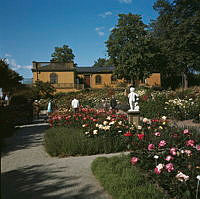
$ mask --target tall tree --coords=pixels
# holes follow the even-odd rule
[[[153,24],[154,35],[157,39],[163,54],[167,60],[166,70],[171,72],[171,74],[182,74],[184,82],[184,87],[186,88],[188,84],[187,77],[191,70],[195,70],[200,71],[200,16],[200,5],[199,0],[175,0],[171,1],[163,0],[157,0],[153,8],[160,13],[157,19]]]
[[[120,77],[131,80],[133,84],[133,80],[142,80],[146,77],[152,72],[153,66],[153,59],[155,54],[153,52],[153,47],[151,43],[151,38],[147,30],[147,25],[144,24],[141,19],[141,16],[128,13],[130,14],[119,14],[118,24],[116,26],[112,31],[107,42],[106,43],[108,50],[107,50],[111,60],[116,68],[115,73]]]
[[[98,58],[97,62],[96,60],[95,62],[93,66],[93,67],[97,67],[110,66],[112,65],[111,61],[108,59],[102,58]]]
[[[21,80],[23,80],[23,77],[21,76],[16,72],[9,68],[9,66],[6,61],[5,59],[0,59],[0,88],[2,88],[4,92],[11,92],[11,93],[17,88],[21,86]]]
[[[60,62],[67,63],[72,62],[74,61],[74,57],[75,57],[71,48],[68,47],[70,46],[64,45],[62,46],[64,47],[55,47],[55,51],[54,52],[51,56],[52,57],[51,62]]]

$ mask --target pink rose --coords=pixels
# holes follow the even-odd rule
[[[166,161],[170,161],[174,159],[171,155],[168,155],[165,159]]]
[[[131,164],[135,165],[138,161],[139,159],[136,157],[132,157],[130,161],[131,163]]]
[[[156,136],[160,136],[161,135],[160,132],[155,132],[154,135]]]
[[[183,134],[189,134],[189,130],[187,129],[186,128],[183,132]]]
[[[158,146],[161,147],[165,146],[166,145],[166,141],[165,140],[161,140]]]
[[[176,155],[176,147],[175,149],[174,147],[170,149],[170,153],[174,156]]]
[[[164,164],[158,164],[154,170],[155,173],[159,175],[161,172],[164,166]]]
[[[192,151],[190,150],[184,150],[184,153],[188,155],[186,156],[191,156],[192,155]]]
[[[200,145],[196,145],[195,149],[196,148],[199,152],[200,150]]]
[[[169,172],[173,171],[174,169],[173,164],[171,163],[169,163],[165,165],[166,170]]]
[[[154,149],[155,147],[155,145],[154,144],[150,144],[149,143],[148,148],[149,151]]]
[[[158,176],[161,172],[162,171],[157,168],[155,168],[154,171]]]
[[[186,142],[186,146],[192,146],[193,147],[195,143],[195,141],[193,140],[187,140]]]

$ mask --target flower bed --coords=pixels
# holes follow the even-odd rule
[[[78,113],[72,113],[70,109],[64,109],[59,114],[53,115],[50,120],[50,125],[53,127],[58,127],[62,126],[70,128],[72,127],[79,128],[84,136],[91,144],[96,142],[97,139],[105,141],[109,139],[113,140],[117,138],[118,145],[122,148],[115,150],[110,149],[106,152],[111,152],[130,149],[132,152],[131,164],[138,166],[145,171],[162,187],[166,190],[170,196],[178,198],[194,198],[196,193],[197,179],[196,177],[200,174],[200,163],[199,159],[200,155],[200,135],[196,132],[186,129],[181,129],[174,126],[170,125],[166,117],[162,117],[162,119],[150,119],[144,118],[140,126],[137,127],[128,123],[127,115],[123,115],[110,111],[106,111],[102,109],[98,110],[91,108],[81,108]],[[104,151],[97,149],[95,153],[99,152],[104,153]],[[77,153],[81,155],[86,153]]]
[[[135,130],[130,133],[132,154],[131,163],[134,165],[138,166],[148,172],[150,176],[154,178],[159,184],[162,187],[173,197],[178,198],[195,198],[197,185],[197,177],[200,173],[200,136],[197,132],[193,132],[187,129],[180,129],[173,126],[169,126],[168,122],[164,118],[160,120],[149,120],[144,118],[143,122],[139,129]],[[200,191],[197,192],[200,194]]]
[[[46,131],[45,136],[45,146],[48,153],[53,156],[84,155],[89,155],[101,153],[109,153],[113,152],[126,151],[128,145],[129,139],[124,134],[130,126],[128,123],[126,115],[118,115],[113,111],[106,111],[102,109],[97,110],[90,108],[80,108],[79,113],[74,113],[69,109],[62,109],[62,112],[57,113],[51,116],[49,121],[52,128]]]

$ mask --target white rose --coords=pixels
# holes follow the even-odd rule
[[[99,125],[99,129],[103,129],[104,126],[101,124]]]
[[[164,168],[164,164],[159,164],[155,167],[159,169],[157,170],[160,170]]]
[[[105,121],[104,120],[103,125],[107,125],[108,123],[109,122]]]
[[[108,124],[111,125],[115,123],[115,121],[113,121]]]
[[[141,130],[142,128],[142,126],[138,126],[138,129]]]
[[[189,176],[186,175],[179,171],[177,175],[176,176],[177,179],[182,182],[185,181],[189,180]]]
[[[98,130],[93,130],[93,134],[97,134],[98,132]]]
[[[149,120],[147,118],[143,118],[143,122],[145,123]]]
[[[160,157],[158,155],[154,155],[154,158],[157,159]]]
[[[110,128],[110,126],[106,126],[105,125],[104,130],[109,130]]]
[[[119,121],[118,124],[121,125],[122,125],[122,121]]]
[[[109,116],[105,119],[110,120],[111,120],[111,117]]]

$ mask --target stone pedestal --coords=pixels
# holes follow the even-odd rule
[[[128,119],[129,123],[131,123],[137,126],[139,125],[140,117],[140,112],[138,111],[128,111]]]

